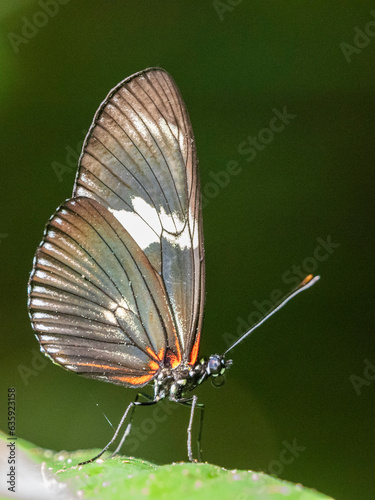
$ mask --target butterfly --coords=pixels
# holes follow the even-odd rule
[[[134,401],[128,405],[113,437],[100,454],[84,463],[91,462],[103,454],[116,439],[124,422],[128,417],[129,423],[115,453],[119,451],[130,430],[134,409],[138,406],[150,406],[165,398],[190,407],[187,447],[189,459],[194,461],[191,442],[194,408],[203,408],[191,391],[208,378],[219,380],[233,363],[225,357],[229,351],[296,294],[312,285],[318,278],[310,275],[263,318],[223,353],[198,360],[205,294],[205,263],[202,221],[202,207],[195,142],[188,112],[175,82],[164,69],[150,68],[130,76],[112,89],[97,111],[84,142],[72,196],[59,207],[47,224],[42,241],[36,252],[28,286],[28,305],[31,322],[42,351],[55,363],[70,371],[89,378],[138,389],[153,381],[154,397],[139,393]]]

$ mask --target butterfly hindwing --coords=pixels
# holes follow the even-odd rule
[[[154,376],[162,360],[167,346],[174,340],[174,329],[163,284],[142,250],[113,215],[103,206],[90,198],[76,198],[67,201],[54,215],[47,226],[42,244],[37,251],[29,287],[29,305],[34,329],[45,352],[56,362],[69,369],[88,376],[126,385],[144,385]]]

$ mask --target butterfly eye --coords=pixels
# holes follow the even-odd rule
[[[221,357],[216,355],[214,355],[209,358],[207,366],[207,372],[209,375],[216,376],[220,375],[225,367],[223,363],[223,361]]]

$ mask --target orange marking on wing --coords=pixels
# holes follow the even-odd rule
[[[158,360],[158,357],[152,349],[148,346],[146,348],[147,353],[156,361]]]
[[[149,346],[145,348],[147,352],[152,358],[152,359],[149,363],[149,367],[153,370],[158,370],[160,366],[160,362],[162,362],[164,358],[165,349],[163,348],[160,349],[157,355],[155,353]]]
[[[151,360],[150,361],[148,365],[151,370],[156,371],[159,369],[159,365],[158,362]]]
[[[192,365],[194,365],[197,359],[199,350],[200,338],[200,332],[198,332],[197,336],[191,351],[190,356],[189,364]]]
[[[126,382],[132,385],[138,385],[143,384],[149,381],[153,378],[154,374],[154,373],[151,372],[151,373],[144,375],[136,377],[120,377],[119,380]]]
[[[170,363],[172,368],[175,368],[180,364],[181,360],[173,353],[172,353],[173,355],[170,359]]]
[[[171,365],[172,367],[173,368],[174,368],[180,364],[182,359],[179,339],[176,333],[176,331],[174,331],[175,337],[175,345],[177,352],[176,354],[172,353],[176,356],[175,366]]]
[[[113,371],[123,371],[124,369],[124,367],[118,366],[112,366],[101,364],[86,362],[81,362],[77,365],[80,366],[84,366],[98,368],[104,371],[108,370]]]
[[[180,357],[174,353],[171,349],[168,349],[166,353],[166,364],[170,366],[172,369],[178,367],[181,362],[181,357]]]

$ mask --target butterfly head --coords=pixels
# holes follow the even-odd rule
[[[207,359],[203,358],[192,367],[188,378],[190,379],[187,385],[188,391],[192,390],[206,380],[207,378],[212,377],[211,382],[216,387],[221,387],[224,383],[224,377],[225,371],[232,365],[232,360],[226,360],[223,355],[214,354]]]
[[[225,379],[224,375],[226,370],[232,365],[232,360],[226,360],[224,356],[215,354],[216,355],[211,355],[207,361],[206,370],[207,377],[212,376],[211,382],[213,386],[217,387],[221,387],[225,383]]]
[[[225,360],[225,358],[221,355],[214,354],[216,355],[211,355],[208,360],[206,366],[206,370],[207,376],[217,377],[224,374],[226,370],[226,369],[230,367],[232,363],[232,360]]]

